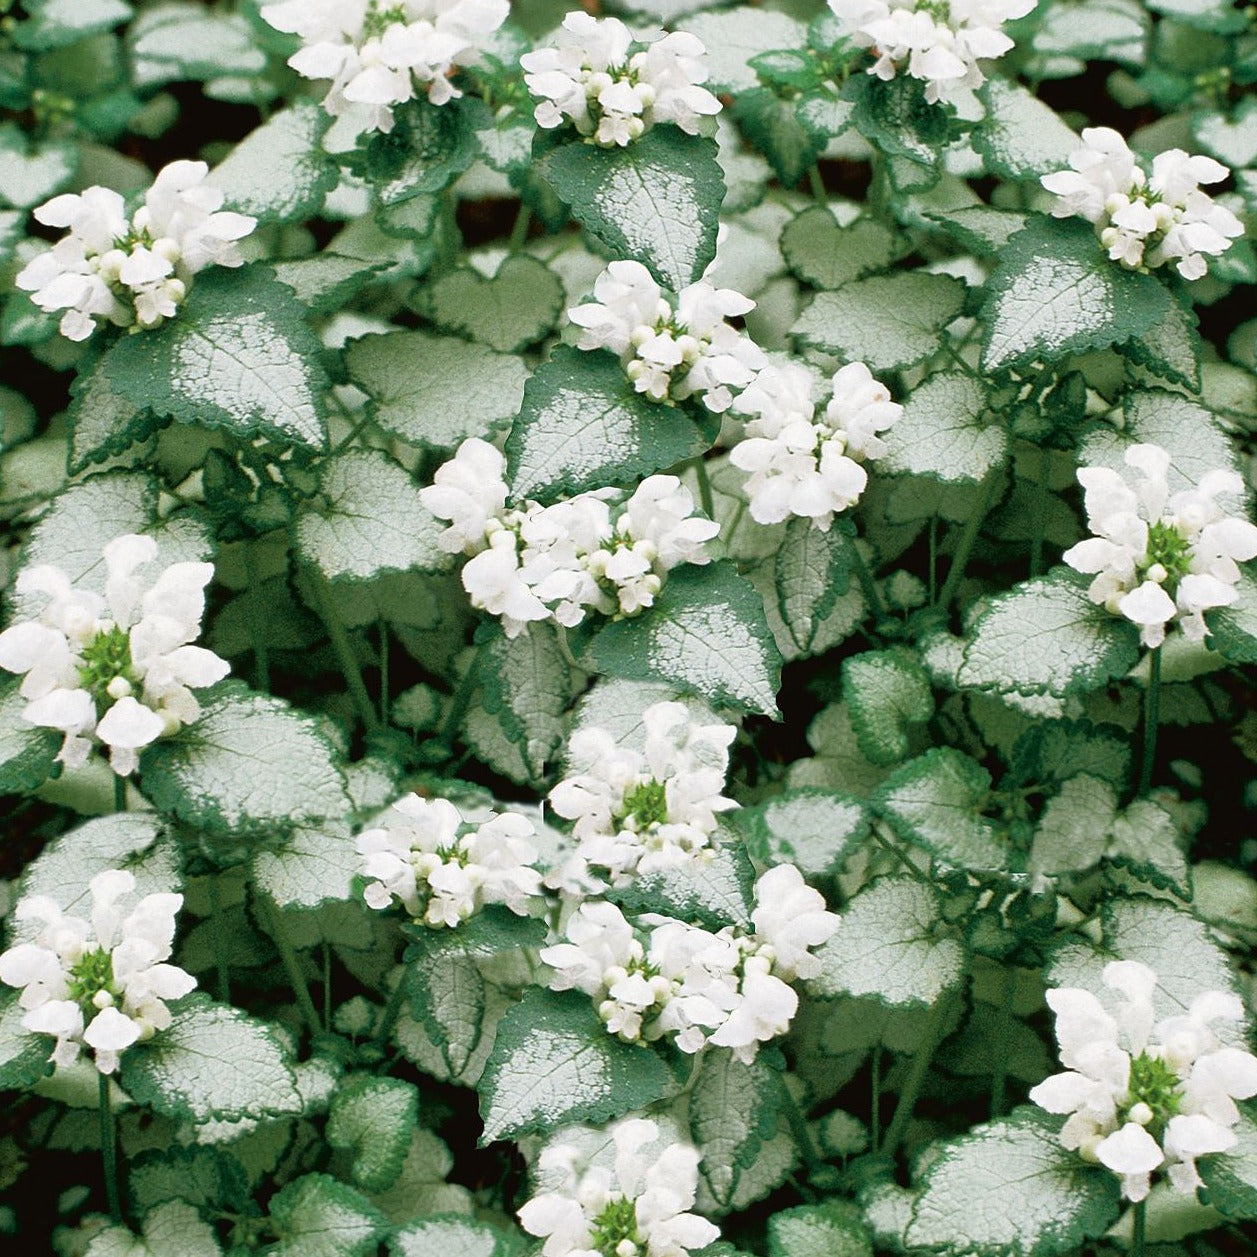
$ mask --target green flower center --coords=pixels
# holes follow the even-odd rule
[[[1156,1136],[1163,1131],[1170,1118],[1178,1114],[1181,1103],[1181,1078],[1162,1060],[1142,1053],[1131,1059],[1128,1090],[1130,1099],[1123,1107],[1123,1116],[1129,1116],[1131,1109],[1140,1104],[1146,1105],[1152,1114],[1151,1120],[1143,1123]]]
[[[591,1247],[605,1257],[625,1257],[625,1253],[619,1251],[621,1245],[627,1242],[633,1246],[633,1252],[641,1252],[646,1245],[637,1232],[635,1201],[623,1197],[608,1202],[591,1226]]]
[[[111,954],[99,947],[84,954],[72,968],[69,977],[69,997],[78,1004],[90,1015],[96,1011],[93,1002],[94,997],[102,990],[116,997],[118,993],[114,988],[114,978]]]
[[[665,785],[657,780],[651,779],[633,787],[625,794],[621,811],[616,819],[621,825],[630,820],[635,821],[635,828],[640,831],[666,822],[668,818],[668,805]]]
[[[1178,583],[1190,570],[1191,552],[1189,543],[1173,523],[1158,521],[1148,525],[1147,560],[1140,566],[1144,572],[1159,564],[1167,574],[1162,584],[1170,595],[1174,595]]]
[[[140,683],[133,670],[128,631],[116,625],[98,633],[82,650],[82,661],[79,668],[80,686],[91,694],[99,714],[111,705],[116,697],[107,691],[114,679],[121,678],[133,690],[139,689]]]
[[[381,37],[392,24],[407,25],[408,19],[404,5],[398,4],[383,8],[376,0],[369,5],[363,21],[363,34],[367,39]]]
[[[949,0],[918,0],[914,11],[927,14],[937,22],[944,25],[950,24],[951,14]]]

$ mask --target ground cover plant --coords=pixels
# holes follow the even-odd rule
[[[0,505],[7,528],[0,656],[0,915],[0,1232],[14,1251],[74,1257],[874,1257],[1225,1257],[1252,1251],[1257,1210],[1254,1007],[1257,538],[1250,501],[1256,409],[1257,16],[1227,0],[637,0],[569,8],[562,0],[0,0]]]

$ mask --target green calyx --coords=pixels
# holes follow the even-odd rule
[[[1181,1079],[1163,1060],[1143,1053],[1131,1059],[1128,1089],[1129,1101],[1124,1107],[1127,1117],[1138,1104],[1146,1105],[1152,1114],[1151,1120],[1139,1123],[1146,1126],[1154,1136],[1163,1131],[1170,1118],[1178,1114],[1181,1103]]]
[[[103,990],[111,996],[116,996],[111,953],[99,947],[84,954],[71,969],[68,985],[68,996],[82,1007],[86,1013],[95,1011],[94,997]]]
[[[628,821],[634,822],[632,827],[639,832],[648,829],[654,825],[666,823],[668,816],[668,804],[665,784],[654,779],[650,779],[635,786],[626,792],[621,811],[617,818],[618,823],[623,826]]]
[[[134,675],[128,631],[115,625],[98,633],[82,650],[79,677],[81,687],[90,693],[100,714],[120,695],[109,693],[109,686],[118,678],[127,684],[128,692],[140,689],[139,679]]]
[[[401,3],[383,8],[377,0],[369,5],[363,21],[363,34],[368,39],[381,37],[390,26],[396,24],[407,24],[408,18],[405,8]]]
[[[591,1247],[605,1257],[629,1257],[644,1250],[645,1243],[638,1234],[634,1200],[623,1197],[608,1202],[591,1225]]]
[[[1161,582],[1172,597],[1178,583],[1190,571],[1191,553],[1190,546],[1175,524],[1163,520],[1149,524],[1146,561],[1142,566],[1145,572],[1158,565],[1167,573]]]

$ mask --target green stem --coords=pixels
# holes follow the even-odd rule
[[[1146,1219],[1147,1203],[1146,1199],[1138,1202],[1134,1205],[1133,1220],[1133,1234],[1131,1252],[1131,1257],[1144,1257],[1146,1241]]]
[[[1150,651],[1150,672],[1148,685],[1145,693],[1144,710],[1143,751],[1138,793],[1139,798],[1146,796],[1151,788],[1156,749],[1159,720],[1161,682],[1161,646],[1157,646]]]
[[[382,619],[378,622],[380,667],[379,700],[379,719],[382,726],[387,727],[389,722],[390,700],[390,642],[387,622]]]
[[[828,205],[828,196],[818,164],[813,164],[808,171],[809,188],[816,202],[821,205]]]
[[[882,1047],[879,1042],[873,1047],[871,1062],[871,1102],[870,1125],[871,1152],[875,1154],[879,1152],[880,1134],[881,1071],[882,1059]]]
[[[511,255],[520,251],[526,242],[532,216],[530,207],[525,203],[521,202],[520,208],[515,219],[508,242],[508,249]]]
[[[904,869],[913,878],[923,884],[932,886],[933,882],[909,859],[907,855],[881,833],[876,822],[870,830],[870,834],[877,843],[903,865]]]
[[[785,1097],[784,1107],[789,1126],[810,1173],[823,1166],[825,1162],[811,1135],[806,1120],[789,1088],[782,1082],[781,1090]]]
[[[329,944],[324,940],[322,948],[323,986],[322,994],[323,1000],[323,1028],[325,1032],[330,1032],[332,1019],[331,962],[331,952]]]
[[[386,1043],[400,1014],[405,995],[406,975],[404,968],[396,982],[390,995],[374,1037],[381,1046]]]
[[[351,641],[337,610],[326,580],[318,570],[311,566],[307,570],[319,614],[326,627],[357,714],[369,733],[380,727],[377,714],[363,678],[360,666]]]
[[[852,566],[867,603],[874,616],[875,622],[879,622],[886,617],[886,611],[872,573],[854,538],[848,547],[853,557]]]
[[[1049,462],[1047,450],[1040,449],[1038,474],[1036,482],[1033,515],[1033,530],[1030,554],[1030,567],[1029,574],[1032,578],[1040,574],[1043,568],[1043,552],[1046,527],[1046,515],[1048,499],[1048,478]]]
[[[955,597],[981,526],[986,517],[993,488],[996,482],[996,476],[993,470],[978,490],[973,511],[963,528],[937,604],[945,610]]]
[[[302,1015],[311,1033],[316,1035],[322,1032],[321,1020],[312,999],[296,953],[287,937],[279,909],[262,893],[257,900],[261,913],[266,919],[272,938],[276,945]]]
[[[439,731],[439,739],[450,745],[468,709],[479,682],[480,654],[477,652],[458,683]]]
[[[342,452],[355,441],[358,437],[372,422],[371,416],[367,415],[354,424],[346,435],[330,452],[333,457]]]
[[[937,576],[938,541],[938,516],[931,516],[928,533],[928,588],[930,606],[936,605],[938,589]]]
[[[1010,1008],[1014,990],[1015,980],[1011,968],[1005,967],[1001,970],[1003,983],[996,1027],[997,1034],[993,1046],[995,1058],[991,1084],[990,1115],[992,1120],[1003,1115],[1006,1103],[1006,1087],[1009,1059],[1009,1049],[1013,1026],[1013,1020]]]
[[[109,1088],[110,1080],[108,1075],[100,1073],[98,1077],[99,1134],[102,1153],[105,1183],[108,1206],[112,1221],[121,1225],[122,1219],[118,1182],[116,1140]]]
[[[689,461],[695,472],[699,492],[700,504],[705,514],[711,519],[715,519],[714,500],[710,479],[704,459],[700,456]]]
[[[891,1123],[887,1130],[881,1153],[888,1157],[894,1156],[905,1133],[934,1054],[941,1040],[941,1032],[952,1000],[944,997],[935,1005],[920,1045],[913,1059],[904,1088],[900,1095]]]
[[[212,934],[214,941],[214,961],[216,970],[217,990],[217,997],[221,1003],[230,1003],[230,986],[226,958],[226,940],[223,934],[220,881],[217,872],[210,875],[209,891],[212,920]]]
[[[264,692],[270,692],[270,670],[269,649],[266,639],[265,627],[261,622],[258,606],[256,602],[250,605],[247,617],[250,642],[254,656],[254,680],[256,688]],[[258,583],[257,565],[253,548],[251,544],[246,550],[246,571],[251,591],[255,590]]]
[[[127,812],[127,780],[124,776],[115,773],[113,780],[113,809],[115,813]]]

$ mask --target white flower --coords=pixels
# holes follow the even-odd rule
[[[1243,224],[1229,209],[1215,203],[1198,185],[1222,181],[1230,173],[1228,168],[1206,156],[1191,156],[1181,149],[1167,150],[1153,158],[1150,177],[1140,165],[1120,134],[1109,127],[1083,129],[1083,146],[1069,156],[1070,169],[1041,177],[1042,185],[1059,198],[1051,211],[1054,217],[1081,216],[1092,223],[1110,258],[1131,269],[1154,269],[1172,261],[1184,279],[1198,279],[1207,272],[1206,256],[1222,255],[1244,231]]]
[[[582,350],[608,349],[619,356],[636,391],[657,402],[678,401],[694,396],[712,413],[722,413],[732,404],[734,393],[750,384],[767,360],[753,341],[726,321],[754,309],[754,302],[731,289],[717,289],[702,279],[678,292],[675,309],[644,265],[634,261],[613,261],[595,282],[594,301],[568,310],[569,320],[584,329],[578,343]]]
[[[656,1122],[628,1117],[607,1129],[614,1147],[614,1165],[587,1164],[578,1146],[553,1142],[540,1156],[537,1168],[559,1188],[534,1196],[517,1212],[524,1230],[545,1240],[543,1257],[687,1257],[691,1250],[705,1247],[720,1237],[718,1227],[689,1211],[695,1201],[700,1153],[690,1145],[678,1142],[666,1143]]]
[[[49,896],[30,896],[17,903],[15,919],[43,924],[34,942],[22,942],[0,954],[0,981],[23,989],[18,1001],[25,1012],[20,1024],[27,1030],[53,1035],[57,1040],[51,1059],[59,1066],[73,1063],[85,1043],[92,1050],[96,1067],[103,1075],[116,1071],[121,1052],[171,1025],[171,1015],[164,1001],[179,998],[194,989],[196,980],[180,968],[163,962],[170,957],[181,894],[150,894],[124,907],[136,887],[135,877],[127,871],[108,870],[93,877],[89,886],[92,898],[90,921],[69,915]]]
[[[1168,485],[1169,454],[1159,446],[1139,443],[1128,448],[1124,459],[1135,474],[1130,478],[1104,467],[1082,467],[1077,474],[1084,489],[1088,524],[1095,535],[1066,550],[1063,560],[1078,571],[1095,576],[1088,591],[1093,601],[1139,625],[1144,646],[1157,647],[1164,640],[1168,625],[1176,621],[1187,638],[1199,641],[1209,634],[1203,612],[1235,602],[1240,572],[1237,563],[1257,556],[1257,526],[1226,514],[1217,497],[1242,493],[1244,484],[1236,472],[1218,469],[1205,474],[1196,488],[1170,495]]]
[[[710,855],[717,814],[737,805],[721,794],[727,770],[729,746],[737,732],[732,725],[695,725],[683,703],[655,703],[643,713],[646,736],[643,752],[621,748],[607,731],[596,727],[578,730],[568,742],[569,773],[551,790],[550,801],[555,813],[574,822],[573,831],[579,842],[577,857],[606,871],[614,884],[624,884],[634,873],[679,866]]]
[[[468,818],[446,799],[427,800],[411,793],[394,803],[387,824],[361,832],[355,842],[368,881],[363,896],[370,907],[383,910],[399,899],[411,917],[435,928],[455,927],[487,904],[503,904],[518,915],[528,915],[529,901],[541,893],[541,876],[532,866],[538,855],[530,840],[536,833],[530,821],[516,813],[494,813]]]
[[[421,500],[432,513],[451,524],[439,537],[441,548],[473,555],[462,571],[462,581],[474,606],[501,618],[506,635],[513,638],[534,621],[551,620],[567,628],[579,624],[590,609],[605,615],[633,615],[652,605],[669,570],[681,562],[707,563],[705,543],[719,532],[716,523],[694,514],[693,498],[675,476],[649,476],[613,515],[613,505],[622,495],[614,489],[590,491],[545,507],[527,500],[520,509],[508,508],[503,456],[492,446],[473,437],[462,444],[453,459],[438,469],[433,485],[421,490]]]
[[[449,79],[459,68],[478,63],[483,45],[509,14],[508,0],[287,0],[262,7],[261,16],[275,29],[300,36],[303,46],[287,63],[305,78],[332,80],[322,106],[334,117],[357,109],[367,130],[390,131],[394,124],[393,107],[416,97],[416,88],[422,89],[431,103],[440,105],[462,94]]]
[[[24,675],[20,691],[29,701],[22,715],[31,723],[61,730],[66,736],[58,759],[72,767],[85,762],[93,738],[109,747],[111,767],[122,777],[136,771],[139,750],[197,718],[201,709],[191,690],[210,685],[226,676],[230,666],[211,651],[191,644],[199,634],[205,588],[215,571],[210,563],[179,562],[151,571],[159,553],[155,540],[135,533],[111,540],[102,550],[107,574],[104,596],[74,587],[66,574],[52,565],[31,566],[18,573],[17,593],[44,596],[46,600],[38,620],[18,622],[0,634],[0,667]]]
[[[625,147],[658,122],[672,122],[688,134],[699,134],[703,117],[716,114],[721,108],[719,100],[699,84],[706,82],[705,48],[694,34],[653,32],[637,38],[616,18],[598,19],[578,9],[566,15],[554,45],[526,54],[520,60],[528,90],[540,101],[535,110],[536,122],[548,130],[570,123],[587,141],[606,147]]]
[[[752,417],[746,425],[747,436],[729,453],[732,464],[749,474],[746,484],[752,518],[763,524],[780,523],[792,515],[811,519],[822,531],[830,528],[834,515],[855,505],[868,482],[863,460],[884,455],[887,446],[876,434],[892,425],[903,411],[863,363],[849,363],[832,376],[832,396],[821,419],[816,419],[814,396],[816,381],[812,371],[798,363],[766,366],[736,400],[735,411]]]
[[[1194,1158],[1227,1151],[1237,1143],[1232,1128],[1240,1117],[1234,1101],[1257,1095],[1257,1058],[1237,1048],[1223,1046],[1212,1028],[1215,1021],[1242,1021],[1244,1008],[1236,996],[1211,990],[1194,999],[1187,1013],[1157,1021],[1154,1006],[1156,972],[1139,962],[1117,961],[1105,966],[1102,982],[1118,998],[1112,1013],[1093,993],[1072,987],[1048,991],[1047,1001],[1055,1013],[1061,1061],[1069,1071],[1052,1076],[1031,1090],[1030,1098],[1049,1112],[1069,1115],[1061,1131],[1062,1144],[1120,1175],[1124,1197],[1137,1202],[1149,1195],[1151,1172],[1165,1165],[1172,1186],[1190,1195],[1201,1185]]]
[[[889,81],[902,71],[926,83],[926,101],[954,101],[962,89],[975,89],[985,81],[977,60],[1002,56],[1015,45],[1000,28],[1004,22],[1022,17],[1034,8],[1036,0],[828,0],[830,8],[841,21],[842,32],[856,47],[872,49],[878,57],[868,72]]]
[[[755,887],[756,907],[751,917],[756,934],[764,945],[771,949],[772,971],[786,980],[817,977],[821,971],[821,961],[810,954],[810,950],[826,942],[839,929],[840,917],[827,910],[824,897],[805,883],[799,870],[791,864],[780,864],[765,872],[758,880]]]
[[[235,243],[254,229],[255,218],[220,210],[225,193],[204,183],[209,168],[204,162],[180,160],[161,169],[142,204],[128,220],[123,199],[115,192],[93,185],[80,194],[62,194],[34,210],[35,218],[45,225],[68,228],[70,234],[25,267],[13,281],[44,311],[64,310],[59,329],[70,340],[88,339],[100,319],[121,327],[152,328],[177,312],[196,273],[211,265],[238,267],[243,261]]]

